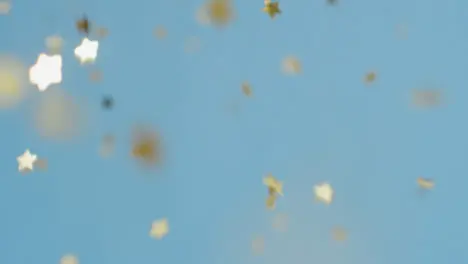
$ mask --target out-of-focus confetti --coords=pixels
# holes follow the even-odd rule
[[[255,236],[252,240],[251,247],[253,254],[258,255],[264,254],[263,253],[265,248],[265,241],[263,237],[261,236]]]
[[[281,14],[281,11],[279,7],[279,2],[273,2],[270,0],[264,0],[264,6],[263,11],[269,15],[273,20],[277,14]]]
[[[200,24],[205,26],[210,24],[211,22],[210,16],[208,8],[208,5],[205,4],[198,9],[196,13],[196,21]]]
[[[102,81],[102,72],[99,70],[92,70],[89,75],[90,81],[94,82],[98,82]]]
[[[90,33],[91,24],[86,15],[85,14],[82,18],[76,21],[76,27],[79,33],[87,35]]]
[[[268,196],[266,200],[266,205],[267,209],[271,210],[275,209],[276,205],[277,194],[283,196],[283,190],[282,192],[283,187],[282,183],[274,178],[272,175],[269,175],[263,179],[263,184],[267,186],[268,188]]]
[[[332,230],[332,238],[336,241],[342,242],[346,240],[347,240],[348,234],[348,233],[345,228],[339,227],[334,227]]]
[[[54,89],[42,95],[37,105],[33,110],[35,127],[41,136],[45,138],[60,140],[69,140],[83,132],[87,120],[83,110],[83,105],[79,104],[77,100],[69,95],[62,89]]]
[[[107,134],[102,138],[101,143],[99,150],[100,155],[103,157],[108,157],[114,152],[115,146],[115,139],[113,135]]]
[[[245,96],[250,97],[252,96],[252,90],[250,84],[248,82],[244,82],[242,85],[242,91]]]
[[[75,255],[69,254],[68,254],[64,256],[60,259],[60,264],[79,264],[79,260],[78,259]]]
[[[11,57],[4,56],[0,56],[0,108],[10,108],[16,105],[24,98],[26,94],[25,83],[27,83],[27,70],[22,63],[15,59]]]
[[[282,213],[281,213],[274,216],[272,224],[273,229],[280,232],[286,232],[288,228],[288,217],[286,214]]]
[[[338,1],[339,0],[327,0],[327,3],[330,5],[336,5]]]
[[[162,26],[157,26],[154,30],[154,35],[155,35],[157,39],[163,39],[167,37],[167,30]]]
[[[62,55],[49,55],[41,53],[38,58],[36,63],[30,68],[29,72],[29,76],[30,82],[38,87],[39,91],[45,91],[50,85],[54,84],[58,84],[62,82]]]
[[[10,0],[0,0],[0,15],[6,15],[10,12],[11,8],[11,4]]]
[[[81,64],[89,63],[94,62],[97,56],[99,46],[99,42],[96,40],[97,41],[92,41],[87,38],[84,38],[81,43],[80,45],[75,48],[75,56],[79,59]]]
[[[289,56],[285,58],[282,63],[282,70],[284,74],[291,75],[296,75],[301,73],[302,71],[302,67],[300,62],[296,57],[292,56]]]
[[[426,89],[428,90],[413,90],[412,95],[412,100],[413,104],[417,107],[424,108],[429,108],[434,107],[440,105],[441,101],[441,93],[436,90],[432,90]]]
[[[428,190],[430,190],[434,188],[435,184],[433,180],[431,179],[424,178],[422,177],[418,177],[417,182],[418,186],[423,189]]]
[[[317,200],[324,203],[328,205],[332,203],[333,199],[334,193],[333,189],[330,184],[326,183],[324,183],[314,186],[314,190],[315,196]]]
[[[187,38],[184,48],[185,52],[190,53],[194,53],[200,50],[201,46],[201,42],[199,38],[194,36]]]
[[[109,110],[113,108],[114,102],[112,97],[110,96],[105,96],[102,100],[102,106],[105,110]]]
[[[206,7],[209,18],[210,23],[215,25],[218,26],[224,26],[228,24],[233,18],[233,9],[231,5],[231,1],[229,0],[209,0]]]
[[[372,72],[367,73],[364,78],[364,82],[367,84],[373,84],[371,83],[375,82],[377,75],[376,73],[372,71]]]
[[[109,33],[108,29],[104,27],[98,27],[96,30],[96,35],[99,39],[103,39],[107,37]]]
[[[133,134],[132,151],[132,156],[146,165],[150,165],[150,166],[159,164],[161,160],[161,144],[157,134],[149,129],[144,127],[140,127],[135,130]]]
[[[152,226],[150,232],[150,236],[153,238],[157,239],[161,239],[166,236],[169,232],[169,225],[168,220],[164,218],[164,219],[157,220],[152,223]]]
[[[20,172],[31,171],[33,170],[34,164],[37,160],[37,155],[31,153],[29,149],[27,149],[23,154],[17,157],[18,167],[18,169]]]
[[[63,46],[63,40],[60,36],[57,35],[46,37],[45,44],[49,52],[53,54],[60,54]]]
[[[34,164],[38,169],[42,170],[46,170],[48,166],[48,163],[46,159],[37,159]]]

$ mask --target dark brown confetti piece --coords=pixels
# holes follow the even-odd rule
[[[86,15],[84,15],[83,18],[82,18],[77,21],[76,22],[76,27],[79,33],[81,33],[87,35],[90,33],[90,28],[91,26],[89,21]]]

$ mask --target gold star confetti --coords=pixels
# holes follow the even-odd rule
[[[326,183],[324,183],[314,186],[314,191],[316,199],[317,200],[324,203],[328,205],[332,203],[333,199],[334,193],[333,189],[330,184]]]
[[[436,90],[432,90],[426,89],[428,90],[413,90],[412,95],[412,101],[415,106],[421,108],[429,108],[434,107],[440,105],[441,101],[441,94]]]
[[[79,260],[78,259],[75,255],[69,254],[68,254],[64,256],[60,259],[60,264],[79,264]]]
[[[147,128],[143,127],[140,127],[135,130],[133,134],[132,151],[132,156],[142,163],[146,165],[150,165],[151,166],[159,164],[161,159],[160,141],[158,135],[154,132]]]
[[[279,7],[279,2],[271,2],[271,0],[265,0],[264,3],[264,5],[263,12],[267,13],[273,20],[277,14],[281,14],[281,11]]]
[[[251,246],[252,252],[252,253],[256,255],[260,255],[263,254],[265,247],[265,242],[263,237],[261,236],[255,236],[252,240]]]
[[[433,180],[421,177],[418,177],[417,182],[418,186],[423,189],[428,190],[430,190],[434,188],[435,184]]]
[[[157,26],[154,30],[154,35],[159,39],[163,39],[167,37],[167,30],[162,26]]]
[[[377,76],[375,72],[370,72],[366,74],[364,78],[364,82],[367,84],[373,84],[371,83],[375,82]]]
[[[168,220],[164,218],[164,219],[157,220],[152,223],[152,226],[150,232],[150,236],[153,238],[157,239],[161,239],[166,236],[169,232],[169,225]]]
[[[276,214],[273,219],[272,226],[274,230],[281,232],[286,232],[288,228],[288,217],[286,214],[282,213],[278,214]]]
[[[37,155],[31,153],[29,149],[25,149],[27,150],[21,155],[17,157],[18,166],[18,170],[21,172],[26,172],[33,171],[35,162],[37,161]]]
[[[242,85],[242,91],[245,96],[250,97],[252,96],[252,90],[250,84],[248,82],[244,82]]]
[[[4,109],[11,108],[17,105],[21,100],[25,98],[27,90],[26,88],[27,80],[27,71],[21,62],[12,57],[0,56],[0,109],[3,108]]]
[[[336,241],[342,242],[346,240],[347,240],[348,235],[346,229],[345,229],[341,227],[334,227],[332,230],[332,238]]]
[[[62,55],[52,55],[50,56],[42,52],[38,57],[38,58],[35,64],[30,67],[29,72],[29,78],[31,83],[37,86],[38,90],[42,92],[48,89],[51,85],[56,84],[60,84],[62,81]]]
[[[283,58],[282,66],[282,70],[284,74],[289,75],[296,75],[301,73],[302,71],[302,67],[300,62],[296,57],[292,56],[289,56],[284,59]]]
[[[210,0],[207,5],[208,14],[210,19],[210,22],[215,25],[220,26],[224,26],[228,24],[233,18],[233,9],[231,5],[231,1],[229,0]]]
[[[76,59],[77,57],[81,64],[92,63],[96,60],[97,54],[98,56],[99,43],[96,39],[96,41],[89,40],[88,38],[84,38],[80,44],[75,49],[75,53]]]

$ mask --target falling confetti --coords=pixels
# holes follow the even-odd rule
[[[17,105],[26,95],[27,91],[25,85],[27,82],[27,70],[22,63],[15,59],[11,57],[4,56],[0,56],[0,108],[6,109],[7,108],[11,108]]]
[[[65,89],[53,89],[50,91],[43,94],[35,108],[33,110],[35,127],[41,136],[48,139],[65,140],[72,139],[84,131],[87,121],[83,106],[74,98],[65,93]]]
[[[373,84],[371,83],[375,82],[377,76],[375,72],[370,72],[366,74],[364,78],[364,82],[367,84]]]
[[[81,64],[90,63],[94,62],[97,56],[99,46],[99,42],[96,40],[97,41],[92,41],[87,38],[84,38],[81,43],[80,45],[75,48],[75,55],[79,60]]]
[[[282,70],[284,74],[289,75],[296,75],[301,73],[302,71],[302,67],[300,62],[296,57],[292,56],[289,56],[285,58],[282,63]]]
[[[263,237],[261,236],[255,236],[252,240],[251,247],[253,254],[258,255],[264,254],[263,253],[265,248],[265,241]]]
[[[263,11],[266,13],[273,19],[275,18],[277,14],[281,14],[281,11],[279,7],[279,2],[271,2],[271,0],[265,0],[264,2],[264,6]]]
[[[103,27],[98,27],[96,30],[96,34],[97,38],[102,39],[106,38],[109,34],[109,30],[107,28]]]
[[[101,71],[99,70],[92,70],[89,75],[89,77],[90,81],[94,82],[98,82],[102,81],[103,75]]]
[[[63,46],[63,40],[60,36],[57,35],[46,37],[45,44],[49,52],[53,54],[60,54]]]
[[[263,184],[268,187],[268,196],[266,200],[266,205],[267,209],[271,210],[275,209],[276,205],[276,204],[277,195],[283,196],[283,192],[282,190],[283,186],[281,182],[277,180],[270,174],[271,175],[269,175],[263,179]]]
[[[334,227],[332,230],[332,238],[336,241],[342,242],[346,240],[347,240],[348,235],[346,229],[345,229],[341,227]]]
[[[208,15],[209,15],[210,23],[219,26],[226,26],[233,18],[233,9],[231,5],[231,1],[229,0],[210,0],[207,5]]]
[[[139,161],[146,165],[157,165],[160,163],[161,159],[160,141],[158,135],[154,132],[147,128],[140,127],[135,130],[133,134],[132,151],[132,156]]]
[[[413,90],[412,97],[412,101],[415,106],[421,108],[429,108],[438,106],[441,102],[441,94],[436,90],[431,90],[427,89],[429,90]]]
[[[250,97],[252,96],[252,90],[250,84],[248,82],[244,82],[242,85],[242,91],[245,96]]]
[[[434,188],[435,184],[433,180],[421,177],[418,177],[417,182],[418,186],[422,189],[426,190],[430,190]]]
[[[314,186],[314,191],[316,199],[317,200],[324,203],[328,205],[332,203],[334,194],[334,192],[330,184],[326,183],[324,183]]]
[[[64,256],[63,256],[60,261],[60,264],[79,264],[79,260],[78,259],[75,255],[69,254]]]
[[[37,155],[31,153],[29,149],[27,149],[23,154],[17,157],[18,166],[18,170],[21,172],[24,172],[33,171],[34,165],[34,164],[37,160]]]
[[[107,134],[102,138],[99,150],[100,155],[105,158],[110,156],[114,152],[115,146],[115,139],[113,135],[109,134]]]
[[[210,14],[208,9],[208,5],[205,4],[198,9],[197,8],[196,17],[196,21],[200,24],[205,26],[210,24],[211,22]]]
[[[157,26],[154,30],[154,35],[155,35],[157,39],[163,39],[167,37],[167,30],[162,26]]]
[[[48,166],[48,163],[46,159],[37,159],[34,163],[34,164],[38,169],[42,170],[46,170]]]
[[[11,9],[11,2],[8,0],[0,0],[0,15],[5,15],[9,14],[9,13]]]
[[[168,220],[164,218],[164,219],[157,220],[152,223],[152,226],[150,232],[150,236],[153,238],[157,239],[161,239],[166,236],[169,232],[169,225]]]
[[[272,224],[273,229],[280,232],[286,232],[288,228],[288,217],[286,214],[282,213],[281,213],[274,216]]]
[[[329,5],[333,5],[332,6],[337,4],[338,0],[327,0],[327,2]]]
[[[112,97],[110,96],[105,96],[102,101],[102,106],[105,110],[109,110],[113,108],[114,102]]]
[[[62,82],[62,57],[59,55],[49,55],[41,53],[38,58],[36,63],[30,68],[29,73],[30,82],[38,87],[39,91],[43,92],[48,89],[50,85],[54,84],[58,84]]]
[[[89,21],[86,15],[83,16],[83,17],[76,22],[76,29],[77,29],[79,33],[87,35],[90,33],[90,28],[91,26]]]

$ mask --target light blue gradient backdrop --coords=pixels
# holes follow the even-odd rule
[[[23,0],[16,0],[9,16],[0,17],[0,52],[16,56],[28,66],[34,63],[39,53],[45,51],[44,38],[59,33],[64,39],[64,79],[60,88],[86,101],[91,118],[89,132],[73,143],[58,143],[40,138],[26,119],[39,93],[29,86],[31,96],[14,110],[0,112],[0,264],[57,263],[64,253],[77,253],[82,264],[143,264],[156,263],[225,264],[281,263],[376,264],[451,264],[468,262],[468,240],[465,186],[468,182],[466,106],[466,90],[468,2],[448,0],[341,1],[336,7],[327,6],[323,0],[281,1],[282,15],[273,21],[261,11],[263,1],[235,1],[236,20],[224,30],[199,26],[193,17],[202,1]],[[166,152],[164,166],[159,172],[148,175],[129,156],[131,127],[137,123],[150,123],[161,133]],[[73,50],[80,40],[73,22],[85,12],[94,23],[109,28],[110,35],[102,42],[95,66],[81,67],[74,57]],[[263,208],[266,191],[261,178],[270,172],[284,182],[285,196],[279,200],[277,211],[289,214],[289,231],[283,235],[271,229],[272,213]],[[413,88],[441,88],[446,103],[438,109],[423,111],[410,107],[410,93]],[[27,148],[49,161],[48,171],[22,175],[17,171],[16,157]],[[329,207],[313,202],[312,186],[322,181],[329,181],[336,190],[336,201]],[[153,219],[167,216],[171,226],[170,234],[162,241],[150,240],[148,233]],[[117,149],[113,158],[104,161],[97,153],[100,139],[108,131],[117,137]],[[281,59],[289,55],[300,57],[304,73],[297,77],[283,76],[280,70]],[[415,181],[418,176],[434,178],[437,185],[433,192],[419,196]],[[254,257],[249,248],[254,234],[265,235],[266,247],[264,256]],[[341,246],[330,238],[330,229],[337,224],[346,227],[351,237]],[[197,54],[184,53],[185,40],[192,36],[199,37],[203,46]],[[116,108],[108,113],[101,110],[100,101],[103,94],[113,94]],[[88,76],[90,69],[102,69],[104,76],[102,84],[89,83]],[[368,87],[361,82],[364,74],[372,69],[378,73],[376,84]],[[164,25],[169,32],[166,40],[157,40],[151,32],[156,25]],[[252,83],[254,98],[244,98],[239,86],[246,80]],[[408,26],[408,39],[397,38],[396,29],[399,24]],[[239,106],[236,114],[228,109],[234,104]]]

